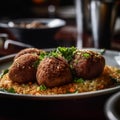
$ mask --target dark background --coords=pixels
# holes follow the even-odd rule
[[[47,13],[43,15],[43,14],[36,15],[35,11],[34,13],[33,10],[35,8],[40,8],[38,9],[46,8],[47,10],[47,6],[51,4],[57,6],[55,7],[65,6],[74,5],[74,0],[1,0],[0,3],[0,19],[11,19],[20,18],[35,17],[50,17],[47,14]],[[36,2],[37,1],[39,2]]]

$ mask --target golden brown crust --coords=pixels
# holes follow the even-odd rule
[[[32,81],[36,79],[35,77],[36,73],[36,69],[34,65],[35,64],[35,60],[36,62],[39,58],[37,55],[33,54],[27,54],[29,53],[22,55],[16,59],[15,60],[11,66],[9,70],[9,77],[12,81],[20,83],[23,83]]]
[[[47,86],[48,87],[53,87],[62,85],[68,83],[72,81],[72,76],[68,63],[63,59],[52,57],[48,58],[44,58],[46,59],[42,60],[38,67],[36,77],[39,85],[43,84]]]
[[[86,79],[92,79],[99,76],[103,71],[105,65],[105,61],[104,57],[100,54],[96,52],[89,50],[79,50],[81,51],[77,51],[75,54],[73,59],[70,64],[71,64],[72,68],[75,73],[75,76],[80,77]]]
[[[24,49],[23,49],[19,52],[17,53],[14,59],[14,60],[22,55],[29,53],[32,54],[40,55],[41,52],[46,52],[40,49],[34,48],[26,48]]]

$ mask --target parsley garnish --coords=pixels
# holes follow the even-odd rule
[[[0,78],[2,78],[5,74],[9,72],[9,69],[5,69],[5,71],[4,69],[0,75]]]
[[[36,69],[37,68],[40,62],[40,60],[36,60],[33,65]]]
[[[46,90],[48,88],[43,84],[39,86],[39,89],[42,91]]]
[[[90,54],[88,53],[83,53],[82,56],[87,59],[88,58],[90,57]]]
[[[58,47],[57,50],[57,52],[61,54],[68,62],[72,60],[74,54],[77,49],[74,47]]]
[[[118,82],[117,78],[114,78],[110,76],[110,80],[114,83],[112,84],[119,85],[120,85],[120,82]]]
[[[8,92],[12,93],[16,93],[14,88],[11,87],[11,88],[7,90]]]
[[[49,53],[45,52],[47,53],[42,53],[39,55],[39,59],[40,61],[44,59],[47,55]]]
[[[84,81],[84,79],[82,78],[74,78],[74,82],[77,83],[83,83]]]

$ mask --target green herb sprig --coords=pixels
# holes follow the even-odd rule
[[[84,79],[82,78],[74,78],[74,82],[77,83],[84,83]]]
[[[10,71],[8,70],[10,69],[5,69],[5,71],[4,69],[0,75],[0,79],[1,78]]]
[[[43,84],[39,86],[39,90],[43,91],[47,89],[47,87]]]
[[[72,60],[74,54],[77,49],[78,48],[72,47],[58,47],[57,49],[57,53],[60,53],[68,62]]]

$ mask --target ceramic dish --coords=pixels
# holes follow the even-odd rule
[[[55,42],[54,37],[54,36],[58,30],[62,27],[66,25],[66,21],[61,19],[43,18],[28,18],[24,19],[19,19],[3,21],[0,21],[0,28],[5,29],[4,31],[8,31],[8,32],[11,36],[15,36],[13,38],[18,41],[21,42],[32,45],[33,46],[39,48],[48,48],[57,47],[57,44],[59,44]],[[20,25],[23,24],[27,24],[27,26],[29,26],[30,25],[31,27],[20,27],[24,25]],[[41,25],[36,25],[38,24],[43,24]],[[37,26],[41,26],[42,27],[37,27]]]
[[[68,94],[54,95],[47,95],[37,96],[31,95],[19,94],[4,92],[0,91],[0,96],[5,97],[12,97],[21,98],[28,99],[43,100],[63,100],[67,99],[65,100],[72,99],[81,99],[88,98],[96,96],[100,96],[102,95],[114,93],[120,90],[120,86],[116,86],[114,87],[105,89],[96,91],[89,92],[79,93]],[[114,66],[120,68],[120,67],[114,58],[115,56],[119,56],[119,52],[117,51],[112,51],[106,50],[104,54],[104,56],[106,60],[106,64],[109,65]],[[9,56],[2,59],[0,59],[0,72],[4,69],[9,67],[12,62],[12,58],[15,56],[13,55],[14,56]],[[92,49],[98,51],[100,50],[98,49]]]
[[[118,92],[114,94],[106,101],[105,108],[105,114],[108,120],[120,120],[120,92]]]

